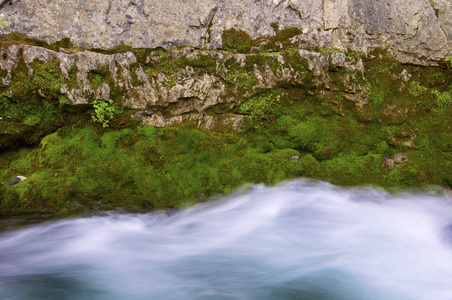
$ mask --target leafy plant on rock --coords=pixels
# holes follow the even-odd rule
[[[94,112],[92,118],[94,121],[100,123],[105,128],[109,126],[110,119],[111,120],[112,120],[114,116],[122,112],[119,108],[114,105],[113,100],[106,101],[104,100],[96,100],[93,102]]]
[[[450,67],[452,67],[452,56],[448,56],[450,57],[447,57],[443,60],[447,62],[447,60],[450,64]]]
[[[445,107],[451,105],[452,103],[452,93],[450,92],[445,92],[438,96],[438,97],[436,101],[436,105],[433,109],[433,110],[436,114],[441,115],[444,113],[445,109]]]

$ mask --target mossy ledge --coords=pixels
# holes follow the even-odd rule
[[[30,45],[31,41],[9,39],[2,44],[0,66],[0,212],[5,215],[36,211],[57,212],[91,208],[109,209],[119,207],[146,209],[179,208],[229,192],[246,183],[274,184],[283,180],[300,177],[314,178],[345,186],[370,185],[395,190],[436,186],[452,189],[452,74],[449,58],[440,66],[429,67],[401,64],[382,50],[367,55],[351,52],[341,53],[334,49],[303,49],[297,41],[297,29],[283,30],[273,38],[253,40],[244,33],[232,30],[225,34],[227,49],[208,50],[188,48],[160,49],[133,49],[124,45],[116,52],[100,53],[72,47],[67,39],[55,45]],[[13,186],[5,184],[16,175],[25,175],[29,179]],[[113,114],[99,116],[92,106],[103,101],[103,109]]]

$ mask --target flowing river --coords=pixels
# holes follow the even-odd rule
[[[449,195],[440,196],[411,193],[392,195],[377,189],[343,189],[325,183],[297,180],[274,187],[254,186],[218,201],[200,204],[188,209],[174,213],[159,212],[144,214],[135,214],[114,212],[91,216],[33,222],[22,219],[0,220],[0,299],[36,300],[43,299],[129,299],[272,299],[395,300],[452,300],[452,199]]]

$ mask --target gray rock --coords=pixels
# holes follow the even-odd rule
[[[331,66],[334,67],[344,67],[344,66],[346,59],[346,55],[343,53],[334,53],[332,54],[331,55]]]
[[[16,184],[21,182],[22,181],[26,180],[27,178],[23,176],[18,176],[14,178],[8,183],[8,186],[12,186]]]
[[[241,29],[247,32],[253,37],[261,37],[275,34],[271,24],[278,23],[280,28],[299,27],[303,33],[298,40],[303,46],[318,46],[336,48],[343,51],[349,49],[366,53],[376,48],[386,48],[402,62],[426,65],[435,65],[446,56],[452,56],[452,2],[448,0],[384,0],[380,1],[368,0],[274,0],[263,1],[245,0],[195,0],[191,1],[179,0],[170,1],[108,0],[89,1],[75,0],[56,0],[44,3],[40,1],[11,1],[12,5],[4,5],[0,11],[8,26],[0,29],[2,34],[14,31],[24,33],[31,37],[53,42],[68,36],[74,44],[81,46],[108,49],[121,44],[147,48],[179,46],[210,47],[221,47],[221,34],[225,29],[234,28]]]
[[[280,82],[287,82],[293,84],[303,84],[304,77],[285,63],[282,56],[275,57],[281,67],[274,71],[268,65],[264,68],[254,70],[257,81],[251,90],[244,92],[243,88],[237,87],[237,82],[227,85],[225,79],[230,71],[224,62],[231,58],[244,65],[246,57],[254,54],[232,54],[227,56],[214,51],[190,50],[189,55],[195,57],[199,55],[212,56],[216,59],[217,66],[214,74],[198,73],[188,66],[184,69],[175,69],[171,75],[160,73],[151,76],[144,71],[141,66],[132,69],[132,65],[138,61],[132,52],[109,55],[86,51],[72,53],[56,52],[45,48],[26,45],[13,45],[0,51],[0,69],[8,71],[2,83],[8,86],[11,82],[12,74],[20,59],[23,59],[29,70],[29,74],[33,74],[32,62],[36,59],[44,63],[51,61],[58,62],[62,74],[68,81],[70,69],[75,66],[77,71],[75,84],[64,84],[59,91],[70,100],[74,106],[86,106],[92,98],[106,100],[110,99],[112,89],[118,87],[125,88],[124,95],[119,100],[123,106],[137,111],[133,115],[141,120],[144,125],[165,126],[189,120],[196,121],[205,128],[212,128],[217,124],[229,123],[236,127],[243,121],[243,116],[228,114],[232,109],[240,105],[240,99],[252,96],[265,90],[271,90]],[[317,94],[325,87],[330,87],[329,68],[338,66],[363,74],[364,68],[361,60],[356,61],[339,52],[331,55],[305,50],[299,50],[300,60],[306,59],[310,69],[316,78],[317,91],[310,91]],[[90,72],[97,72],[101,69],[107,69],[112,82],[95,85],[89,79]],[[357,89],[354,82],[344,77],[347,93],[355,94]],[[212,118],[207,112],[220,105],[225,116]],[[187,53],[187,49],[171,51],[171,56],[178,57]],[[140,86],[133,84],[132,71],[141,82]],[[355,97],[351,101],[360,102],[362,97]]]

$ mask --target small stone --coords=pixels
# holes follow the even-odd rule
[[[401,76],[404,81],[407,82],[411,79],[412,75],[405,69],[401,72]]]
[[[10,186],[12,186],[18,183],[27,179],[26,177],[22,176],[17,176],[11,180],[8,184]]]

